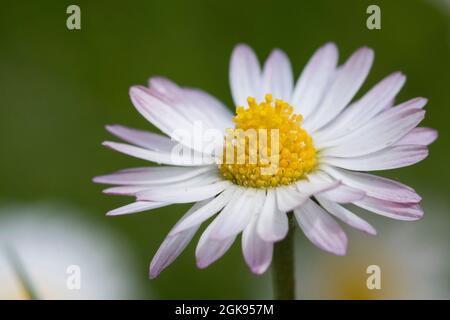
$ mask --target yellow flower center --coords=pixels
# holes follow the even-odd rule
[[[225,139],[223,157],[219,169],[222,175],[227,179],[238,185],[257,188],[267,188],[290,184],[305,177],[305,175],[313,170],[316,164],[316,152],[311,137],[300,125],[303,118],[300,114],[294,114],[294,108],[286,102],[279,100],[273,101],[271,94],[267,94],[264,102],[258,104],[252,96],[248,98],[248,109],[239,106],[236,111],[236,115],[233,119],[235,125],[235,129],[228,129]]]

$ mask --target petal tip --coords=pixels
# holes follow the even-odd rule
[[[94,183],[102,183],[102,176],[98,176],[91,178],[91,181]]]
[[[148,275],[149,279],[155,279],[159,275],[161,271],[155,269],[151,267],[150,268],[149,273]]]
[[[252,273],[258,276],[259,276],[266,272],[270,264],[257,264],[249,267]]]
[[[253,51],[249,45],[245,43],[239,43],[235,45],[233,50],[234,52],[239,51]]]
[[[101,144],[101,145],[109,148],[113,148],[114,142],[108,141],[103,141]]]
[[[196,264],[199,269],[206,269],[204,268],[208,267],[209,264],[202,260],[201,258],[197,257],[196,260]]]
[[[322,46],[323,49],[337,51],[338,49],[337,45],[334,42],[330,41],[326,43]]]
[[[439,136],[439,134],[437,130],[433,128],[428,128],[431,136],[430,139],[429,144],[432,144]]]
[[[116,124],[107,124],[106,126],[105,124],[105,129],[110,133],[114,135],[116,131],[121,129],[122,127],[123,129],[123,126]]]
[[[334,248],[334,250],[330,251],[334,254],[338,256],[345,256],[347,253],[347,240],[344,245],[341,247]]]
[[[369,225],[365,231],[366,233],[370,235],[375,236],[377,235],[377,230],[373,227]]]

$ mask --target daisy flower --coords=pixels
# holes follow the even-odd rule
[[[350,203],[374,213],[395,219],[408,221],[420,219],[424,213],[418,203],[421,199],[412,188],[392,180],[362,172],[393,169],[413,165],[428,156],[427,146],[437,138],[436,130],[417,126],[424,117],[425,98],[415,98],[395,106],[393,100],[404,84],[406,78],[400,71],[387,76],[358,100],[353,99],[369,73],[374,57],[373,51],[365,47],[359,49],[342,65],[338,66],[338,51],[334,43],[327,43],[316,51],[295,83],[290,62],[285,53],[278,49],[273,50],[261,69],[256,54],[247,45],[237,45],[232,54],[229,73],[232,98],[236,107],[235,116],[224,104],[204,91],[180,86],[165,78],[153,76],[147,86],[132,86],[129,95],[137,110],[164,134],[158,134],[115,125],[107,126],[107,131],[129,143],[103,142],[106,146],[122,153],[162,165],[125,170],[94,178],[95,182],[116,185],[104,191],[109,194],[135,196],[135,202],[111,211],[107,215],[119,215],[145,211],[178,203],[195,203],[170,231],[150,263],[150,277],[154,278],[183,251],[203,223],[214,217],[202,234],[196,248],[196,260],[199,268],[205,268],[223,255],[241,233],[243,256],[251,271],[257,274],[265,272],[271,263],[275,243],[287,237],[291,225],[295,223],[317,247],[337,255],[346,255],[347,236],[336,220],[369,234],[376,234],[375,228],[342,205]],[[201,136],[216,136],[210,143],[201,143],[191,135],[186,139],[186,133],[195,131]],[[248,137],[239,134],[252,131],[258,134],[257,143],[251,146]],[[189,160],[178,156],[180,149],[191,151]]]

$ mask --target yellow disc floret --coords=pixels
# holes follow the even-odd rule
[[[281,100],[273,100],[271,95],[267,93],[265,102],[258,104],[253,97],[248,98],[248,108],[239,106],[236,111],[236,115],[233,119],[235,125],[235,129],[228,129],[225,139],[223,157],[219,169],[223,176],[234,183],[245,187],[266,188],[289,184],[305,177],[305,175],[313,170],[316,164],[316,151],[310,136],[300,125],[303,116],[295,114],[292,106]]]

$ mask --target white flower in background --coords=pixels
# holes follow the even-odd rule
[[[302,252],[308,255],[308,259],[304,259],[299,255],[296,262],[302,272],[297,274],[299,281],[298,291],[300,299],[450,299],[450,284],[448,280],[450,273],[450,253],[448,249],[450,238],[448,231],[448,224],[449,200],[442,194],[440,198],[435,192],[426,197],[425,209],[433,214],[419,224],[408,224],[400,229],[394,225],[386,223],[382,226],[382,236],[374,240],[370,238],[358,236],[351,251],[345,259],[331,259],[329,255],[324,255],[319,252],[303,247]],[[380,289],[369,290],[366,282],[369,276],[366,270],[369,265],[376,265],[380,267]]]
[[[33,205],[13,205],[0,208],[0,299],[126,299],[142,297],[143,290],[138,279],[132,275],[136,273],[130,249],[119,235],[93,223],[89,220],[83,222],[80,212],[69,207],[60,205],[38,203]]]
[[[428,156],[427,146],[438,136],[435,130],[416,126],[424,118],[426,99],[418,97],[393,107],[393,100],[405,82],[405,76],[398,72],[389,75],[356,101],[352,100],[368,74],[373,61],[373,50],[364,47],[358,50],[342,65],[338,66],[338,53],[335,44],[329,43],[319,49],[309,61],[295,84],[289,58],[281,51],[275,48],[261,69],[256,54],[247,46],[238,44],[232,55],[230,69],[230,87],[236,108],[236,117],[219,101],[203,91],[179,86],[167,79],[159,77],[151,78],[148,87],[134,86],[129,90],[132,102],[140,113],[167,136],[114,125],[106,128],[113,134],[132,144],[105,142],[106,146],[132,156],[165,165],[125,170],[95,178],[95,182],[117,185],[105,193],[135,196],[138,201],[112,211],[108,215],[118,215],[144,211],[176,203],[196,203],[173,228],[157,252],[150,266],[150,277],[155,277],[183,251],[203,222],[218,214],[202,234],[196,249],[197,264],[201,269],[214,262],[226,252],[241,232],[244,257],[253,273],[262,274],[271,263],[274,242],[283,240],[289,228],[287,212],[293,211],[298,224],[308,238],[321,249],[339,255],[346,254],[347,236],[334,218],[369,234],[377,233],[372,226],[341,205],[349,203],[381,215],[400,220],[417,220],[424,214],[419,204],[421,198],[409,187],[394,181],[358,171],[388,170],[413,165]],[[238,152],[239,139],[226,141],[223,137],[230,135],[236,137],[239,130],[265,129],[278,132],[277,169],[271,175],[262,172],[271,165],[264,162],[227,163],[228,154],[214,151],[227,149],[249,160],[253,154]],[[194,132],[199,122],[205,135],[212,129],[222,132],[213,149],[200,147],[193,139],[183,139],[178,132]],[[198,156],[195,161],[185,162],[173,156],[173,151],[180,143]],[[257,155],[269,155],[272,151],[269,144],[256,146]]]

